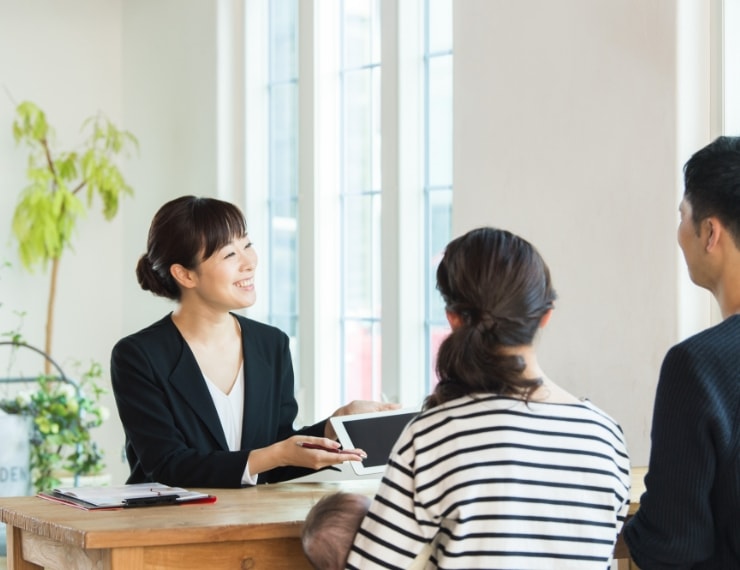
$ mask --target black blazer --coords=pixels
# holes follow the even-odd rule
[[[229,451],[217,413],[204,379],[192,352],[171,319],[170,314],[152,325],[119,341],[113,349],[111,359],[111,381],[118,410],[126,436],[126,452],[131,471],[128,483],[155,481],[176,486],[211,487],[239,487],[250,450],[265,447],[298,433],[323,436],[325,421],[297,431],[292,427],[298,411],[294,395],[294,380],[288,337],[277,328],[236,315],[242,331],[245,386],[244,418],[240,451]],[[259,474],[259,483],[277,482],[313,472],[310,468],[282,467]]]

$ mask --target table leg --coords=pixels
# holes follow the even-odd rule
[[[140,570],[146,567],[144,556],[144,548],[140,547],[129,547],[127,548],[114,548],[109,551],[109,564],[105,567],[114,570]]]
[[[43,570],[43,567],[27,561],[23,558],[22,539],[22,533],[21,529],[7,525],[7,533],[6,537],[7,543],[7,562],[8,570]]]

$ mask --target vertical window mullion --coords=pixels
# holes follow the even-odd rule
[[[452,161],[452,149],[439,149],[442,141],[452,141],[452,121],[451,74],[452,51],[451,38],[452,0],[424,0],[424,151],[425,273],[425,332],[427,376],[427,392],[431,391],[436,380],[434,365],[439,345],[448,332],[448,327],[438,293],[435,288],[435,274],[441,250],[451,237]],[[442,89],[435,89],[436,82],[446,83],[449,95],[444,109],[433,113],[434,97],[443,97]],[[445,114],[450,119],[445,133],[438,132],[440,124],[433,133],[432,121],[441,121]],[[445,78],[442,73],[445,60],[449,63],[449,76]],[[432,152],[432,145],[438,145],[436,152]],[[439,167],[448,161],[448,168]]]
[[[298,0],[271,0],[268,4],[268,54],[267,100],[269,121],[267,133],[268,189],[267,196],[268,228],[267,261],[269,269],[268,321],[288,334],[295,349],[298,339],[298,260],[297,253],[298,212],[296,207],[298,171],[297,140],[298,135],[297,112],[298,57],[297,44]],[[299,350],[294,350],[294,360],[300,354]]]
[[[345,0],[341,2],[340,47],[341,58],[340,71],[341,96],[340,103],[341,143],[339,149],[340,158],[341,248],[341,278],[340,347],[342,396],[344,400],[361,399],[380,399],[380,389],[376,361],[379,351],[380,335],[376,334],[379,307],[375,300],[380,266],[374,259],[378,255],[376,243],[377,230],[373,204],[381,195],[375,167],[376,121],[374,110],[376,101],[374,71],[380,64],[375,60],[374,31],[377,9],[377,0]]]

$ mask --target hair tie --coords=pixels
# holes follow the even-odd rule
[[[152,272],[161,277],[160,270],[161,265],[157,264],[156,266],[150,257],[147,252],[141,256],[141,258],[151,270]]]
[[[492,333],[496,331],[498,324],[499,320],[494,314],[489,311],[482,311],[477,322],[474,327],[481,333]]]

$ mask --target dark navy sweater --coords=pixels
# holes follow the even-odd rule
[[[645,478],[646,490],[641,499],[639,511],[626,525],[624,535],[634,560],[642,570],[665,569],[710,569],[725,570],[740,569],[740,316],[735,315],[673,347],[666,355],[661,369],[655,403],[651,436],[652,442],[648,473]]]

